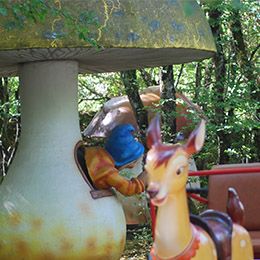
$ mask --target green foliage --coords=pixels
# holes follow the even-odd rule
[[[143,239],[145,240],[148,245],[152,243],[153,242],[152,240],[152,236],[150,227],[144,226],[142,227],[141,228],[141,232],[137,233],[135,233],[135,235],[134,239],[138,240]]]
[[[210,168],[212,164],[218,163],[218,148],[220,144],[217,133],[221,131],[230,136],[232,146],[226,151],[229,155],[230,160],[225,163],[239,163],[257,160],[253,155],[256,148],[254,146],[252,129],[256,127],[260,129],[259,121],[254,120],[254,114],[259,103],[254,100],[250,97],[251,92],[249,87],[241,81],[239,84],[234,84],[234,80],[225,81],[225,88],[224,103],[219,103],[218,94],[215,90],[213,81],[212,83],[204,88],[202,84],[198,87],[195,86],[195,82],[187,82],[186,74],[183,74],[184,84],[180,84],[179,88],[182,92],[187,94],[194,103],[200,105],[208,119],[206,141],[202,152],[196,155],[197,161],[200,157],[202,168]],[[198,122],[199,118],[197,114],[191,113],[194,124]],[[216,113],[218,107],[224,110],[224,114],[218,115]],[[223,119],[222,124],[217,124],[216,119],[220,115]],[[189,73],[190,68],[187,72],[186,68],[183,73]],[[189,64],[188,66],[194,66],[196,64]],[[206,64],[210,61],[205,61],[204,64]],[[229,78],[235,75],[228,75]],[[239,73],[237,77],[242,76]],[[201,74],[205,75],[205,71]],[[248,147],[246,149],[242,147]]]
[[[20,130],[20,106],[18,90],[18,78],[11,78],[3,80],[4,79],[0,78],[1,82],[0,83],[0,155],[1,160],[0,184],[2,180],[2,177],[6,174],[14,154],[17,144],[19,136]]]
[[[5,118],[9,120],[13,120],[11,119],[18,116],[20,116],[20,113],[17,112],[20,111],[20,103],[18,99],[16,94],[18,90],[19,86],[18,87],[19,83],[18,78],[9,78],[8,81],[8,102],[2,103],[0,107],[1,117],[2,119]]]
[[[79,75],[78,92],[78,100],[79,98],[78,107],[80,119],[80,123],[82,131],[85,129],[97,111],[99,111],[105,103],[110,99],[114,97],[121,96],[123,93],[123,87],[120,80],[120,73],[99,73],[101,74],[85,75]],[[87,141],[91,143],[91,140],[87,140]],[[99,140],[95,140],[95,142]]]
[[[146,256],[150,251],[153,241],[151,227],[150,225],[139,225],[134,228],[136,229],[130,228],[128,228],[127,233],[128,237],[129,237],[126,241],[125,249],[122,256],[121,256],[120,260],[135,259],[142,260],[146,260],[147,258]]]
[[[199,213],[198,209],[193,200],[189,197],[188,198],[188,203],[189,211],[190,213],[195,215],[199,215]]]
[[[79,112],[84,111],[95,112],[99,110],[104,104],[106,102],[110,99],[117,96],[121,96],[123,93],[123,87],[120,80],[120,73],[99,73],[101,74],[85,75],[79,75]]]
[[[219,138],[219,133],[223,133],[228,139],[230,144],[224,149],[229,159],[224,163],[237,163],[258,161],[257,152],[259,149],[255,142],[256,130],[260,131],[259,112],[260,102],[258,97],[260,92],[256,77],[259,73],[259,35],[254,33],[256,27],[259,22],[259,18],[257,12],[258,1],[218,1],[209,1],[205,7],[207,11],[217,8],[223,13],[215,20],[210,20],[211,25],[219,23],[221,36],[218,40],[223,48],[223,55],[226,62],[226,75],[222,75],[221,82],[216,82],[213,59],[204,61],[200,63],[201,69],[200,68],[201,77],[195,81],[193,76],[196,69],[197,63],[186,64],[179,85],[179,90],[189,97],[192,101],[200,106],[203,110],[208,119],[206,141],[203,150],[196,157],[199,168],[206,169],[219,162],[219,148],[224,145]],[[239,11],[241,26],[234,24],[232,30],[235,32],[242,30],[244,43],[247,53],[240,54],[238,46],[239,42],[235,42],[230,25],[237,20],[236,13],[237,9]],[[244,63],[248,60],[248,65]]]

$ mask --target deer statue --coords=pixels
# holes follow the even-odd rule
[[[203,147],[205,136],[205,122],[203,119],[197,127],[190,135],[186,144],[182,146],[169,144],[163,144],[161,139],[160,116],[158,115],[153,118],[148,129],[147,143],[150,150],[148,151],[145,168],[148,174],[148,184],[147,191],[153,204],[158,207],[156,220],[154,244],[148,257],[149,260],[245,260],[253,260],[253,251],[251,241],[248,233],[245,228],[235,222],[225,213],[212,210],[207,210],[199,217],[190,217],[188,207],[186,189],[186,184],[188,177],[188,162],[191,155],[197,152]]]

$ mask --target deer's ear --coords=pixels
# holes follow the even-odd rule
[[[187,150],[189,154],[192,154],[198,152],[203,147],[205,138],[206,128],[205,120],[201,120],[197,127],[195,128],[189,137],[187,142],[186,145]]]
[[[155,146],[161,143],[161,131],[160,120],[160,116],[158,113],[152,120],[149,125],[148,129],[147,138],[147,145],[150,150],[153,146]]]

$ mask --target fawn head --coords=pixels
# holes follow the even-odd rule
[[[173,194],[185,187],[188,176],[188,167],[190,155],[199,151],[203,147],[205,136],[205,121],[201,120],[199,124],[193,131],[189,137],[187,143],[184,145],[163,144],[161,138],[160,116],[158,115],[153,118],[150,124],[148,130],[147,143],[150,150],[148,151],[147,155],[145,168],[148,174],[148,186],[147,190],[154,204],[158,206],[163,204],[171,194]]]

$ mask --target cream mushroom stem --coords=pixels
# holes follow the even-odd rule
[[[71,158],[73,149],[77,141],[81,139],[78,116],[77,101],[77,90],[78,64],[76,61],[61,60],[55,61],[32,62],[19,65],[20,85],[20,90],[22,106],[22,124],[21,141],[19,145],[19,149],[24,151],[26,150],[31,151],[33,154],[40,149],[51,152],[43,156],[41,153],[36,156],[35,162],[39,163],[43,161],[51,162],[55,156],[55,162],[58,156],[66,165],[66,160]]]
[[[17,183],[21,184],[16,189],[24,189],[21,194],[25,197],[33,195],[33,199],[42,201],[46,194],[41,194],[48,190],[47,198],[55,195],[58,191],[70,177],[71,173],[75,171],[76,167],[73,157],[73,152],[75,145],[81,138],[78,118],[77,105],[77,86],[78,66],[76,61],[48,61],[19,64],[21,105],[21,119],[22,129],[18,149],[5,181],[13,181],[12,184]],[[46,187],[54,180],[56,181],[57,189]],[[49,207],[49,201],[48,206],[42,203],[42,207]],[[25,189],[23,188],[31,184],[30,188]],[[69,190],[72,189],[71,184]]]

